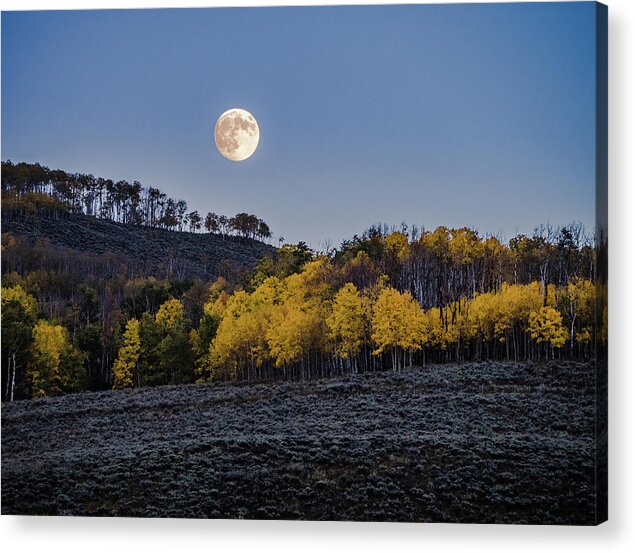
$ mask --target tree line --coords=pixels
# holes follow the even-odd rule
[[[442,307],[423,308],[410,292],[395,289],[384,275],[372,286],[361,290],[343,279],[340,269],[322,257],[307,264],[301,272],[283,279],[268,277],[252,292],[241,290],[229,295],[215,293],[204,307],[204,316],[216,330],[212,339],[197,346],[198,358],[195,368],[200,379],[257,380],[271,378],[311,378],[387,369],[398,370],[411,365],[423,366],[428,362],[538,359],[560,357],[585,359],[592,355],[594,340],[603,338],[595,335],[596,292],[594,283],[586,279],[576,279],[561,287],[549,284],[543,297],[540,281],[527,284],[503,284],[498,290],[475,294]],[[199,339],[197,330],[192,330],[191,337],[195,343]],[[142,361],[134,370],[144,370]]]
[[[214,282],[161,280],[144,277],[122,280],[121,275],[89,275],[81,285],[65,286],[56,270],[5,273],[2,295],[2,353],[3,399],[65,393],[78,390],[183,383],[212,379],[233,380],[257,380],[273,378],[305,378],[386,369],[437,362],[497,359],[538,359],[547,357],[588,358],[606,341],[606,311],[598,313],[593,240],[578,223],[559,228],[541,226],[530,236],[518,235],[506,243],[495,237],[480,237],[475,230],[440,227],[432,231],[376,226],[344,243],[337,250],[317,255],[304,244],[284,245],[236,280],[220,278]]]
[[[230,217],[210,212],[204,215],[195,210],[190,212],[184,200],[171,198],[156,187],[143,187],[139,181],[112,180],[87,174],[73,173],[50,169],[39,164],[15,163],[2,161],[2,216],[4,221],[29,220],[39,217],[61,218],[73,214],[81,214],[111,220],[116,222],[182,231],[198,232],[204,229],[208,232],[223,235],[233,235],[260,240],[268,240],[273,236],[267,223],[255,215],[242,212]]]

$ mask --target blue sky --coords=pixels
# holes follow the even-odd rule
[[[374,223],[464,226],[509,237],[547,222],[557,225],[580,220],[590,228],[594,225],[595,119],[594,3],[569,3],[99,11],[3,12],[2,17],[2,160],[25,161],[116,179],[138,180],[187,201],[191,209],[221,213],[253,212],[267,221],[276,235],[320,247],[328,238],[334,245]],[[218,115],[232,107],[244,107],[257,118],[262,135],[257,152],[245,162],[225,160],[215,149],[211,131]]]

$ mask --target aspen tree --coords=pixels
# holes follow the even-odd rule
[[[134,386],[134,380],[137,375],[137,367],[141,351],[140,324],[137,319],[132,319],[127,322],[123,338],[124,342],[118,353],[118,356],[113,365],[113,374],[114,376],[113,389],[127,388]]]
[[[33,395],[37,397],[53,396],[82,389],[85,384],[86,374],[83,366],[87,356],[80,351],[72,344],[67,330],[63,327],[41,319],[37,323],[33,330],[32,358],[27,368],[27,378],[31,384]]]
[[[3,390],[4,400],[13,401],[16,387],[16,381],[21,381],[23,376],[24,364],[27,358],[30,345],[33,339],[32,333],[37,317],[37,303],[34,297],[29,294],[19,285],[11,287],[3,287],[1,295],[2,317],[1,325],[3,362],[5,358],[7,369],[3,376],[3,380],[6,384]],[[17,375],[20,369],[21,374]]]
[[[366,325],[363,301],[356,287],[351,283],[346,283],[335,295],[332,312],[326,321],[329,332],[329,337],[334,341],[336,354],[345,359],[354,358],[359,352],[364,342]]]

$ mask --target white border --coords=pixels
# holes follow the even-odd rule
[[[0,541],[7,552],[36,551],[43,553],[95,552],[144,551],[160,552],[226,550],[260,553],[288,551],[301,552],[325,551],[404,552],[408,551],[477,552],[576,552],[635,551],[634,477],[635,473],[635,369],[629,345],[633,340],[635,306],[633,299],[634,252],[633,211],[635,207],[634,135],[635,123],[633,101],[635,97],[635,2],[631,0],[606,0],[609,7],[609,89],[610,331],[610,419],[609,522],[597,528],[504,526],[289,522],[60,518],[54,517],[0,517]],[[180,7],[177,2],[156,0],[0,0],[0,10],[159,7]],[[406,3],[412,2],[342,1],[288,2],[187,0],[186,6],[229,6]]]

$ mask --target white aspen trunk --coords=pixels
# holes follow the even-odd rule
[[[8,361],[7,374],[7,378],[5,394],[5,398],[9,400],[10,394],[10,387],[11,377],[10,373],[11,369],[11,357],[9,357]]]
[[[576,317],[576,310],[573,314],[571,325],[570,340],[570,344],[571,354],[573,357],[574,351],[574,328]]]
[[[12,362],[13,368],[12,373],[11,386],[10,401],[12,402],[14,398],[15,381],[16,369],[16,361],[15,359],[16,355],[14,351],[12,357]]]

